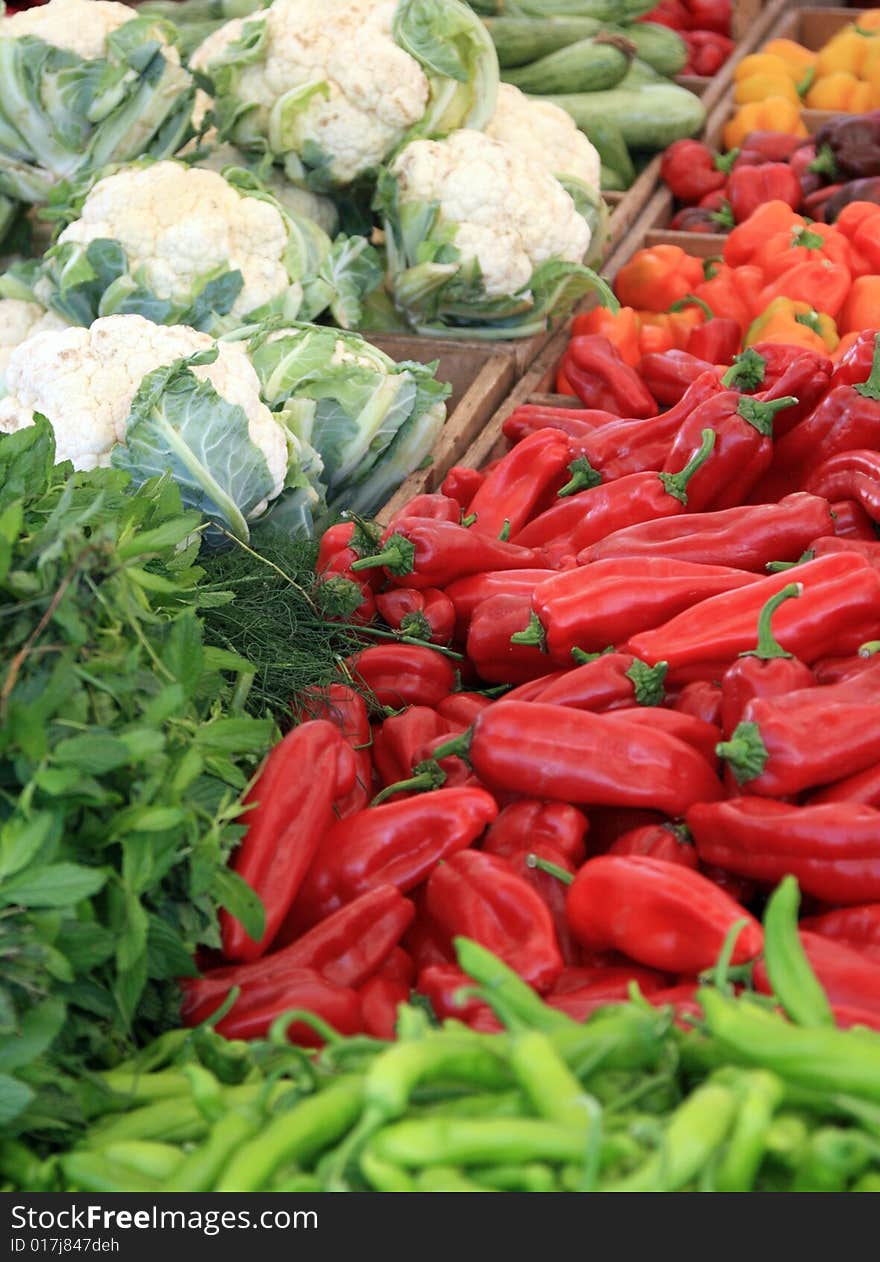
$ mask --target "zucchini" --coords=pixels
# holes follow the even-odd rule
[[[562,17],[591,17],[603,22],[631,23],[655,7],[656,0],[584,0],[470,0],[471,6],[479,15],[535,18]]]
[[[681,72],[688,59],[688,48],[683,39],[673,30],[655,23],[636,23],[626,28],[612,28],[613,33],[622,35],[636,46],[636,57],[646,62],[662,75],[672,77]]]
[[[483,19],[495,46],[500,68],[506,69],[527,64],[574,43],[590,38],[602,29],[602,23],[598,19],[584,18],[549,18],[544,20],[523,18],[501,17]]]
[[[586,93],[551,95],[547,99],[567,110],[581,129],[592,138],[591,131],[602,120],[616,124],[628,148],[660,151],[680,139],[695,136],[703,129],[706,115],[703,104],[694,94],[675,84],[646,84],[636,89],[615,89]]]
[[[619,128],[612,121],[598,117],[591,125],[589,129],[583,129],[599,154],[602,165],[614,171],[623,182],[621,187],[628,188],[637,177],[630,155]]]
[[[630,58],[616,43],[602,39],[589,39],[572,44],[522,67],[504,71],[502,78],[525,92],[535,94],[566,93],[589,93],[612,88],[622,80],[628,69]]]
[[[602,190],[610,192],[625,191],[631,186],[626,182],[621,174],[602,163],[600,182]]]
[[[615,86],[622,89],[632,88],[634,89],[647,84],[668,83],[669,81],[655,69],[646,62],[637,57],[632,59],[629,68],[621,81]]]

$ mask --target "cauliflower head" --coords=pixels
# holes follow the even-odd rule
[[[128,259],[129,272],[159,298],[186,308],[204,276],[228,270],[241,272],[243,284],[229,314],[240,317],[273,301],[291,284],[285,262],[289,230],[280,209],[267,200],[243,195],[217,172],[188,166],[174,161],[163,161],[141,168],[124,169],[98,181],[87,195],[78,218],[61,233],[58,244],[73,243],[84,246],[94,241],[108,239],[119,241]]]
[[[598,152],[583,132],[579,130],[570,114],[553,103],[530,97],[511,84],[502,83],[499,87],[496,111],[485,130],[488,136],[511,146],[554,176],[575,179],[592,189],[599,189],[601,164]]]
[[[259,380],[242,346],[234,343],[215,343],[211,337],[184,326],[158,326],[138,315],[119,315],[97,320],[89,329],[76,327],[38,332],[11,352],[6,374],[7,396],[0,401],[0,433],[12,433],[33,424],[35,411],[44,414],[53,426],[58,460],[71,460],[75,468],[85,470],[109,465],[114,446],[125,443],[131,406],[145,376],[184,357],[216,349],[216,360],[192,368],[198,380],[209,382],[223,401],[241,407],[247,419],[248,436],[265,458],[273,484],[268,500],[280,494],[288,474],[288,436],[261,399]]]
[[[486,298],[514,295],[528,287],[535,267],[552,259],[579,264],[590,246],[590,231],[570,195],[544,167],[515,148],[474,130],[459,130],[443,140],[416,140],[404,148],[390,168],[399,188],[400,203],[434,203],[439,209],[439,226],[454,228],[454,245],[464,261],[477,261]]]
[[[19,299],[9,298],[0,298],[0,383],[4,378],[10,357],[15,349],[26,340],[37,333],[62,329],[67,327],[66,322],[53,312],[47,311],[38,304]]]
[[[32,36],[54,46],[76,54],[83,59],[92,60],[106,56],[107,36],[131,20],[136,15],[130,6],[113,0],[51,0],[48,4],[21,11],[0,20],[0,39],[16,39],[23,36]]]

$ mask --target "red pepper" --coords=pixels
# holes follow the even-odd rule
[[[427,998],[435,1015],[441,1020],[455,1019],[472,1026],[477,1017],[494,1017],[490,1007],[473,996],[473,980],[454,964],[438,964],[425,967],[419,973],[416,988],[417,992]],[[500,1021],[496,1028],[501,1029]]]
[[[880,1019],[880,963],[847,945],[800,928],[799,937],[808,961],[831,1005],[856,1008],[874,1012]],[[764,962],[760,960],[753,971],[753,984],[759,993],[772,995],[773,991]]]
[[[528,883],[518,875],[506,860],[494,855],[469,850],[460,852],[434,869],[428,881],[425,904],[432,919],[450,940],[463,935],[491,950],[541,993],[548,990],[562,970],[563,962],[556,939],[552,918],[546,904]]]
[[[568,965],[579,964],[582,958],[581,948],[572,935],[566,914],[566,886],[554,875],[535,863],[536,858],[552,866],[554,872],[558,870],[574,876],[576,865],[551,843],[535,840],[531,845],[523,846],[502,857],[542,900],[550,912],[553,921],[555,937],[564,963]],[[561,802],[547,805],[562,806]],[[483,852],[489,854],[484,845]]]
[[[741,224],[763,205],[772,201],[783,201],[795,210],[801,205],[802,193],[799,179],[787,163],[772,162],[756,166],[735,166],[730,175],[727,186],[727,196],[737,224]]]
[[[698,206],[685,206],[674,215],[670,221],[669,226],[669,231],[684,231],[703,234],[716,234],[720,231],[719,214],[715,210],[708,207]]]
[[[441,941],[439,931],[432,925],[424,911],[424,897],[423,890],[415,895],[418,907],[417,918],[403,939],[406,948],[412,959],[418,975],[427,967],[451,965],[454,961],[454,953],[451,947]]]
[[[381,705],[397,708],[406,705],[434,706],[455,689],[455,671],[449,659],[436,651],[423,646],[397,643],[374,645],[347,660],[347,666],[352,675],[358,678],[374,694]]]
[[[357,988],[381,966],[414,918],[415,908],[393,885],[380,885],[333,913],[300,937],[267,956],[243,965],[214,969],[198,979],[182,979],[183,1002],[181,1012],[186,1024],[199,1024],[218,1008],[232,987],[240,987],[241,993],[232,1010],[237,1016],[250,1008],[260,1006],[284,985],[287,977],[304,969],[312,970],[336,985]]]
[[[834,367],[831,382],[832,387],[847,385],[853,386],[864,383],[871,374],[876,353],[877,331],[869,328],[861,333]],[[878,223],[880,223],[880,210],[878,210]]]
[[[873,521],[880,521],[880,452],[874,450],[853,449],[840,451],[829,457],[810,473],[805,482],[806,489],[812,492],[826,495],[833,499],[846,499],[856,501]]]
[[[650,22],[667,26],[674,30],[681,31],[687,30],[691,24],[690,12],[682,0],[660,0],[659,4],[642,16],[636,19],[637,21]]]
[[[660,706],[664,699],[665,666],[651,667],[628,654],[611,653],[600,655],[588,662],[564,673],[562,677],[549,683],[532,698],[547,704],[561,705],[598,712],[609,712],[630,708],[634,705]]]
[[[660,812],[633,808],[617,808],[596,808],[590,811],[589,851],[591,855],[607,852],[619,837],[638,828],[665,823],[664,816]]]
[[[756,648],[740,655],[724,674],[721,683],[721,725],[725,739],[730,736],[740,721],[749,702],[758,698],[770,698],[816,685],[815,676],[809,668],[783,649],[773,635],[771,623],[774,612],[785,600],[801,595],[798,584],[792,583],[784,587],[767,601],[758,618],[758,636]]]
[[[796,806],[761,797],[740,797],[723,802],[695,804],[685,815],[701,858],[733,872],[772,885],[790,873],[796,877],[802,891],[831,904],[857,904],[880,898],[880,811],[860,804],[840,802],[826,805]]]
[[[860,906],[847,907],[804,919],[800,922],[801,929],[848,947],[868,958],[880,962],[880,903],[871,903]]]
[[[567,487],[563,487],[555,505],[531,520],[513,540],[521,547],[543,548],[550,564],[556,564],[566,555],[574,556],[583,548],[630,524],[675,516],[683,512],[689,501],[689,487],[694,476],[712,455],[716,440],[715,432],[709,428],[703,430],[696,445],[679,465],[678,471],[662,473],[648,472],[636,473],[567,497]],[[575,461],[573,479],[569,485],[578,486],[578,469]]]
[[[667,979],[663,973],[633,963],[617,952],[588,952],[590,956],[616,962],[566,967],[554,983],[549,998],[579,994],[585,999],[589,990],[596,996],[603,994],[610,999],[627,999],[630,982],[636,982],[643,995],[666,989]]]
[[[372,576],[360,577],[352,572],[351,565],[372,548],[378,536],[378,532],[374,535],[371,527],[352,522],[338,524],[326,530],[320,542],[316,570],[321,581],[338,590],[339,586],[349,583],[360,592],[361,600],[347,616],[349,620],[362,623],[369,623],[375,615],[375,606]]]
[[[712,30],[692,30],[685,33],[683,37],[689,48],[690,56],[683,73],[706,77],[711,77],[718,73],[735,49],[735,43],[725,35]]]
[[[656,403],[633,368],[626,364],[616,349],[608,339],[599,335],[588,335],[572,338],[563,359],[563,367],[567,378],[586,407],[611,411],[620,416],[651,418],[656,412]]]
[[[748,331],[757,313],[763,309],[760,305],[760,293],[764,284],[763,273],[755,266],[732,267],[722,263],[710,278],[695,286],[691,292],[693,297],[699,298],[709,306],[716,318],[732,318],[740,325],[743,335]]]
[[[606,424],[620,421],[618,415],[603,410],[554,407],[533,404],[526,404],[518,406],[503,423],[502,432],[511,444],[516,444],[543,428],[551,426],[577,439],[586,438],[596,429]]]
[[[380,884],[391,883],[404,893],[421,883],[441,860],[473,843],[497,814],[497,806],[489,794],[478,788],[443,788],[412,798],[370,808],[333,826],[324,839],[292,911],[290,931],[311,926],[336,908]]]
[[[698,680],[686,685],[672,703],[672,708],[678,712],[690,715],[710,724],[721,727],[722,690],[718,683]]]
[[[491,789],[518,792],[524,784],[536,795],[579,805],[646,806],[677,817],[691,802],[715,800],[722,788],[704,758],[677,738],[647,725],[640,727],[613,714],[599,716],[586,711],[534,702],[503,702],[480,714],[470,732],[448,744],[446,752],[465,752],[478,778]]]
[[[653,557],[609,559],[561,573],[538,585],[531,599],[532,619],[520,642],[540,644],[545,637],[547,653],[554,664],[570,666],[574,648],[589,653],[622,643],[639,631],[651,628],[709,596],[756,584],[754,577],[737,570],[715,566],[705,566]]]
[[[663,153],[660,175],[676,199],[686,203],[696,203],[708,193],[724,188],[728,176],[716,165],[714,154],[707,146],[696,140],[683,139],[675,142]]]
[[[263,1002],[239,1013],[234,1009],[217,1023],[216,1031],[229,1040],[264,1038],[278,1017],[293,1009],[307,1011],[322,1019],[341,1035],[352,1035],[363,1030],[363,1019],[359,996],[355,990],[333,984],[309,968],[291,971]],[[312,1027],[301,1022],[294,1022],[286,1029],[289,1041],[307,1047],[322,1047],[323,1040]]]
[[[620,950],[630,958],[663,972],[694,974],[713,966],[732,926],[740,919],[746,922],[736,940],[731,963],[743,964],[759,955],[764,941],[760,925],[736,902],[698,872],[677,864],[650,857],[606,855],[589,860],[580,870],[569,889],[567,907],[572,930],[586,948]]]
[[[531,611],[531,596],[524,594],[498,595],[482,602],[475,611],[469,625],[466,647],[466,655],[482,681],[489,683],[520,683],[539,678],[547,673],[546,656],[538,646],[513,642],[512,637],[528,623]]]
[[[662,244],[639,250],[618,271],[615,280],[615,291],[621,303],[637,309],[642,308],[655,312],[668,312],[673,302],[692,292],[702,279],[702,262],[675,245]]]
[[[455,625],[455,610],[449,598],[437,588],[426,588],[421,591],[409,588],[397,588],[376,596],[376,607],[389,626],[410,636],[442,645],[448,645],[451,641]]]
[[[790,229],[770,235],[753,257],[754,263],[762,269],[767,280],[772,281],[795,266],[819,260],[844,266],[849,272],[851,259],[850,247],[846,238],[836,227],[822,224],[806,224],[798,216]],[[798,151],[809,159],[809,146]],[[822,310],[827,310],[824,291],[821,296]]]
[[[859,503],[853,500],[843,500],[832,503],[836,544],[841,545],[838,549],[828,546],[833,540],[817,541],[818,550],[814,555],[824,555],[825,551],[842,550],[856,551],[870,559],[876,565],[878,557],[874,545],[877,541],[877,534],[872,520]]]
[[[441,492],[458,503],[463,513],[467,513],[472,499],[484,482],[484,474],[478,470],[457,465],[450,469],[441,485]]]
[[[390,519],[388,530],[395,531],[400,523],[412,519],[442,521],[458,523],[461,517],[460,506],[456,500],[441,493],[425,493],[413,497]]]
[[[320,719],[297,726],[272,751],[260,775],[243,802],[254,808],[245,815],[247,831],[233,857],[232,868],[261,899],[265,912],[265,930],[258,942],[249,936],[240,922],[224,909],[220,913],[222,948],[226,960],[254,960],[268,950],[296,896],[311,862],[333,820],[333,803],[350,792],[355,785],[357,766],[354,753],[337,727]]]
[[[791,396],[764,403],[729,390],[704,403],[685,420],[672,446],[664,468],[669,471],[679,466],[685,453],[693,451],[696,437],[708,428],[715,431],[716,441],[710,456],[697,471],[688,486],[688,504],[693,514],[713,508],[721,509],[741,504],[745,496],[770,465],[773,452],[773,419],[777,413],[798,401]]]
[[[495,596],[525,594],[529,596],[542,581],[555,576],[556,571],[548,568],[534,569],[489,571],[460,579],[447,586],[446,593],[454,605],[456,616],[456,635],[459,640],[464,639],[473,616],[481,604]]]
[[[413,705],[400,714],[389,717],[376,730],[373,740],[373,762],[382,785],[386,786],[408,777],[417,760],[416,755],[418,749],[427,741],[436,736],[446,736],[457,728],[443,718],[432,707]]]
[[[864,559],[851,553],[810,561],[798,567],[797,577],[803,589],[799,600],[788,602],[777,611],[775,629],[780,644],[808,664],[833,651],[842,652],[859,647],[880,625],[880,576]],[[696,663],[729,663],[752,645],[756,622],[767,600],[788,585],[789,574],[776,574],[755,582],[740,592],[728,592],[696,604],[663,625],[630,638],[628,650],[650,662],[666,661],[671,672]]]
[[[540,511],[545,501],[552,498],[566,480],[565,471],[570,459],[568,438],[562,431],[545,427],[518,443],[496,466],[477,492],[470,506],[468,516],[474,518],[470,529],[476,533],[497,538],[514,536],[536,511]]]
[[[715,752],[720,732],[716,726],[691,715],[658,707],[634,708],[614,712],[614,718],[643,727],[650,727],[671,736],[689,746],[704,758],[713,771],[718,768],[718,758]]]
[[[747,786],[745,791],[763,796],[788,797],[821,784],[831,783],[873,766],[880,758],[880,708],[876,704],[873,687],[867,696],[858,687],[859,680],[846,680],[839,684],[807,688],[780,696],[753,699],[744,708],[742,720],[718,752],[726,760],[739,785]]]
[[[741,570],[762,572],[770,561],[796,561],[814,538],[833,533],[831,507],[825,499],[797,492],[775,503],[745,506],[708,513],[684,514],[674,519],[640,524],[619,531],[604,540],[585,549],[578,556],[579,565],[611,558],[636,562],[670,560],[720,566],[734,566]]]
[[[382,551],[354,563],[355,570],[383,567],[386,575],[394,581],[405,577],[407,581],[397,585],[419,588],[433,587],[444,588],[454,580],[486,571],[510,569],[541,568],[541,555],[502,541],[475,534],[463,526],[448,522],[409,519],[401,523],[397,531],[383,538]]]
[[[774,440],[779,441],[812,411],[828,391],[833,366],[829,358],[814,351],[777,345],[777,349],[785,352],[792,349],[787,367],[773,379],[773,371],[766,374],[763,390],[756,396],[762,401],[773,401],[785,396],[794,396],[799,402],[781,411],[774,420]],[[770,356],[762,348],[759,352],[770,365]],[[784,357],[776,356],[776,364],[780,363]],[[773,344],[760,344],[765,348]]]
[[[549,846],[561,854],[568,863],[577,864],[583,861],[585,854],[584,840],[589,828],[588,820],[582,812],[567,803],[524,798],[506,806],[489,828],[483,843],[483,851],[509,858],[521,852],[528,852],[534,846]]]
[[[688,388],[704,373],[714,371],[713,364],[717,362],[691,350],[690,341],[694,334],[700,332],[705,325],[695,329],[689,337],[688,350],[671,350],[661,353],[650,353],[642,356],[638,366],[638,371],[652,395],[660,404],[667,405],[679,403]],[[736,348],[738,349],[741,339],[741,334],[738,324],[736,328]],[[711,324],[719,323],[712,319]]]
[[[809,794],[806,800],[807,804],[816,805],[837,802],[854,802],[872,806],[880,806],[880,763],[862,770]]]
[[[335,802],[334,811],[337,817],[344,818],[367,805],[371,795],[372,777],[372,764],[370,754],[371,732],[368,711],[364,697],[348,685],[335,683],[325,687],[317,687],[307,690],[303,697],[303,707],[309,718],[326,720],[337,726],[353,749],[357,767],[355,784],[349,794]]]
[[[452,726],[469,727],[478,714],[492,703],[490,698],[480,693],[459,692],[452,694],[439,703],[436,709],[438,714]]]
[[[799,149],[810,144],[810,140],[793,134],[773,131],[756,130],[747,134],[741,145],[733,166],[758,165],[768,162],[773,163],[788,163]]]
[[[691,331],[685,350],[699,361],[706,361],[710,364],[731,364],[741,345],[742,339],[742,332],[737,320],[722,318],[714,318]]]
[[[621,306],[615,312],[603,307],[595,307],[574,317],[570,331],[571,338],[586,335],[600,335],[607,338],[617,350],[626,364],[635,367],[639,357],[639,318],[637,312],[629,307]]]
[[[849,294],[852,282],[850,269],[845,265],[818,258],[792,265],[763,287],[759,300],[760,306],[765,309],[776,299],[782,297],[811,304],[818,297],[822,304],[822,313],[837,318]]]
[[[394,1040],[399,1004],[408,1002],[410,995],[410,986],[378,973],[362,985],[358,991],[361,1007],[364,1032],[372,1037],[388,1041]]]
[[[626,832],[613,843],[608,852],[613,855],[640,855],[696,869],[698,862],[696,851],[687,829],[680,825],[666,823],[657,825],[648,825]]]
[[[448,742],[448,736],[439,735],[426,741],[416,752],[412,780],[419,790],[437,787],[480,787],[479,782],[472,774],[469,765],[461,759],[455,756],[435,758],[435,751]],[[445,778],[438,785],[437,766]]]

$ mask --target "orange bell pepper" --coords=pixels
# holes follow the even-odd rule
[[[752,266],[745,266],[734,268],[722,264],[711,278],[706,280],[693,291],[694,296],[706,302],[716,317],[734,319],[745,333],[760,309],[759,297],[764,281],[763,275],[759,268]]]
[[[853,113],[863,113],[871,110],[872,90],[870,85],[862,82],[853,74],[847,71],[839,71],[816,79],[806,95],[805,104],[809,109]]]
[[[794,234],[805,227],[805,219],[793,211],[789,204],[781,200],[774,200],[765,203],[729,233],[726,239],[723,252],[724,262],[731,267],[738,267],[744,264],[752,264],[769,239],[778,237],[782,234]]]
[[[880,273],[880,205],[875,203],[854,201],[845,206],[835,223],[836,228],[849,241],[853,274],[856,276]]]
[[[826,314],[817,312],[809,303],[792,300],[782,296],[773,300],[747,330],[743,346],[748,347],[759,342],[768,342],[798,346],[825,354],[836,346],[839,341],[833,319]]]
[[[640,311],[639,316],[640,321],[639,336],[639,347],[641,355],[654,353],[663,354],[671,350],[676,349],[675,338],[669,314],[646,311]]]
[[[768,76],[776,78],[787,78],[796,86],[804,76],[804,70],[792,60],[775,53],[765,46],[760,53],[752,54],[743,58],[735,68],[734,80],[737,84],[758,75]]]
[[[782,97],[799,106],[800,97],[796,86],[783,66],[780,71],[754,74],[736,82],[734,89],[734,102],[739,105],[755,102],[761,102],[770,97]]]
[[[880,10],[876,9],[870,9],[861,13],[856,20],[856,26],[861,30],[865,31],[880,32]]]
[[[728,150],[739,148],[749,132],[761,130],[775,131],[805,137],[810,134],[800,115],[800,107],[786,96],[770,96],[759,102],[753,102],[740,106],[733,117],[724,127],[723,136],[724,147]]]
[[[773,280],[795,266],[820,260],[842,265],[851,271],[851,250],[846,238],[835,226],[818,223],[812,223],[803,227],[794,226],[791,230],[771,235],[758,250],[751,261],[761,268],[767,281]]]
[[[622,305],[666,313],[674,302],[691,292],[703,277],[702,262],[675,245],[659,245],[638,251],[618,272],[615,284],[617,296]]]
[[[780,297],[814,306],[818,304],[822,312],[836,319],[848,295],[852,282],[851,273],[846,265],[819,259],[814,259],[794,266],[784,271],[763,288],[759,300],[761,305],[767,306]]]
[[[780,37],[765,44],[762,50],[762,55],[771,55],[778,61],[785,63],[793,80],[801,93],[806,91],[815,74],[817,54],[795,41]]]
[[[561,364],[557,368],[555,378],[555,392],[561,395],[565,395],[573,397],[578,397],[576,392],[568,381]]]
[[[641,356],[639,349],[639,318],[634,308],[623,306],[615,313],[606,308],[597,307],[586,313],[578,315],[574,318],[571,331],[572,336],[585,335],[600,335],[606,337],[616,348],[624,361],[631,367],[636,367]]]
[[[839,331],[845,334],[870,329],[880,329],[880,275],[865,275],[855,281],[842,308],[837,321]]]

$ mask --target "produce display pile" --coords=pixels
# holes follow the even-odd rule
[[[779,40],[727,70],[738,112],[759,104],[778,70],[798,123],[770,132],[736,114],[736,150],[720,155],[700,140],[706,110],[674,77],[731,54],[729,4],[601,0],[154,0],[135,11],[104,0],[52,0],[0,18],[0,221],[9,253],[0,285],[0,1188],[21,1191],[880,1191],[880,224],[875,99],[807,129],[798,102],[845,72],[869,90],[878,27],[864,14],[816,53]],[[392,493],[437,453],[450,395],[430,354],[398,363],[357,330],[391,328],[485,345],[537,334],[589,295],[540,360],[558,396],[516,394],[495,420],[491,455],[466,453],[423,491]],[[675,242],[633,236],[604,280],[609,191],[624,191],[655,154],[678,204]]]

